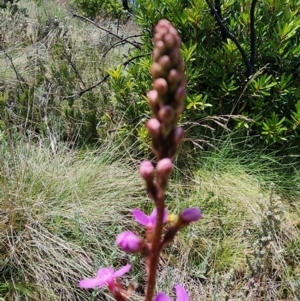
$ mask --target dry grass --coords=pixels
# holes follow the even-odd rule
[[[144,270],[139,267],[142,263],[139,256],[128,256],[118,250],[114,242],[116,234],[125,228],[139,231],[128,212],[135,207],[149,207],[142,182],[135,171],[124,160],[117,159],[118,149],[104,148],[96,152],[78,152],[53,154],[45,149],[21,142],[18,146],[2,148],[1,161],[1,238],[1,264],[0,295],[9,300],[106,300],[106,289],[91,293],[78,289],[77,284],[82,277],[92,276],[99,267],[113,265],[117,267],[129,262],[133,264],[132,274],[123,280],[127,283],[132,280],[138,282],[138,291],[131,296],[131,300],[137,301],[142,299],[144,287]],[[162,255],[158,280],[158,291],[163,291],[172,296],[174,284],[183,283],[189,292],[191,301],[204,300],[255,300],[295,300],[299,297],[300,255],[299,206],[275,194],[271,197],[262,178],[249,174],[237,163],[225,169],[226,161],[224,157],[219,169],[207,164],[190,178],[178,170],[176,175],[184,182],[172,181],[168,195],[168,209],[175,213],[188,206],[199,206],[203,212],[203,219],[180,233],[172,244]],[[258,269],[263,263],[254,253],[258,241],[264,236],[261,229],[269,222],[268,227],[272,240],[266,249],[261,273],[251,274],[249,262]],[[273,223],[269,216],[278,216],[279,224]],[[255,287],[249,287],[253,278],[259,284]]]
[[[46,76],[52,76],[50,67],[60,59],[59,54],[55,55],[55,50],[53,53],[53,46],[59,38],[64,38],[65,42],[66,51],[71,50],[73,63],[79,67],[82,78],[86,84],[102,78],[104,68],[116,66],[122,61],[122,55],[128,54],[128,48],[120,47],[116,48],[104,59],[98,60],[102,56],[114,41],[113,36],[89,23],[72,17],[68,9],[65,5],[59,5],[54,1],[44,1],[43,6],[37,6],[33,1],[27,0],[19,3],[19,10],[25,12],[11,16],[8,11],[1,10],[0,14],[3,21],[0,26],[1,41],[0,58],[1,65],[0,74],[0,79],[7,81],[11,79],[16,80],[12,64],[5,54],[6,52],[13,60],[13,64],[18,72],[27,81],[34,80],[34,74],[38,74],[38,68],[41,64],[45,65],[46,71]],[[104,24],[103,27],[120,36],[128,36],[140,32],[132,20],[118,26],[117,28],[117,21],[112,19],[106,19],[104,20],[99,20],[99,25]],[[99,61],[103,63],[99,67]]]
[[[78,289],[77,284],[81,278],[93,275],[97,267],[114,264],[118,266],[129,260],[126,256],[118,251],[114,242],[115,236],[122,228],[126,227],[127,220],[126,216],[131,208],[143,200],[143,186],[136,173],[123,162],[109,162],[108,150],[102,150],[98,153],[87,154],[83,157],[76,153],[66,155],[61,153],[54,156],[45,150],[23,144],[20,148],[14,150],[14,157],[6,154],[1,161],[1,219],[0,230],[1,270],[0,293],[6,300],[18,300],[24,298],[30,300],[72,300],[76,298],[82,300],[89,300],[89,293]]]
[[[205,160],[206,164],[189,179],[190,184],[178,195],[179,200],[172,204],[176,209],[199,205],[203,212],[203,220],[179,235],[169,250],[162,268],[160,285],[166,290],[171,292],[175,284],[184,282],[194,300],[298,300],[300,296],[300,264],[299,257],[300,234],[299,219],[300,212],[299,199],[299,191],[295,191],[292,201],[279,195],[276,191],[271,193],[267,186],[270,175],[265,172],[265,177],[248,173],[246,168],[239,164],[238,161],[223,157],[221,161],[214,156]],[[264,243],[267,236],[270,240]],[[255,286],[251,286],[254,280]],[[300,178],[298,173],[298,184]]]

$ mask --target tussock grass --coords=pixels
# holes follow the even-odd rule
[[[193,296],[192,300],[296,300],[300,299],[299,291],[300,267],[299,254],[300,233],[299,220],[300,211],[299,202],[300,196],[299,192],[300,174],[295,169],[296,164],[289,166],[281,164],[275,156],[239,151],[237,152],[225,142],[217,151],[207,152],[199,159],[201,163],[199,168],[192,175],[180,175],[184,182],[184,186],[172,186],[173,190],[177,191],[177,200],[170,200],[170,206],[178,211],[187,207],[198,206],[203,210],[203,219],[181,233],[167,251],[165,261],[162,265],[162,270],[160,283],[164,290],[172,291],[172,287],[177,283],[184,283]],[[294,170],[288,174],[286,170]]]
[[[98,267],[113,265],[120,266],[128,261],[127,257],[116,249],[115,242],[115,235],[126,227],[127,221],[126,214],[138,203],[142,202],[145,197],[142,184],[137,174],[125,162],[114,162],[111,157],[113,150],[102,149],[98,152],[88,152],[83,155],[77,152],[65,154],[61,153],[54,155],[44,149],[37,148],[28,144],[22,144],[11,152],[2,153],[1,168],[1,221],[0,225],[1,259],[0,295],[9,300],[18,300],[23,298],[32,300],[90,300],[89,293],[78,289],[77,284],[82,277],[92,276]]]
[[[140,256],[129,256],[118,250],[115,244],[115,236],[124,229],[129,229],[142,233],[131,217],[130,210],[137,207],[150,211],[152,207],[145,194],[144,186],[137,173],[137,163],[122,152],[114,145],[103,147],[97,151],[80,151],[66,152],[62,150],[55,155],[47,149],[21,142],[1,148],[1,224],[1,264],[0,295],[9,300],[106,300],[106,290],[88,292],[77,288],[78,280],[84,277],[91,277],[99,267],[112,265],[118,267],[128,262],[133,264],[132,274],[124,278],[124,282],[135,280],[138,284],[137,292],[131,296],[131,300],[141,300],[144,288],[144,271],[140,266],[142,262]],[[167,205],[170,212],[179,212],[186,207],[199,206],[203,212],[202,220],[179,233],[173,244],[166,249],[161,258],[158,279],[158,289],[172,296],[174,284],[183,283],[188,290],[192,301],[201,300],[225,300],[229,298],[236,300],[291,300],[299,298],[299,250],[300,242],[299,215],[300,209],[296,202],[296,194],[290,199],[288,195],[281,196],[276,189],[271,194],[269,186],[270,174],[255,173],[255,162],[251,175],[245,166],[229,156],[225,156],[220,148],[219,152],[209,154],[203,159],[202,168],[190,171],[188,176],[181,170],[177,170],[169,188]],[[270,241],[265,246],[262,239],[270,235]],[[257,254],[257,250],[266,252],[260,258]],[[250,286],[254,280],[257,286]]]

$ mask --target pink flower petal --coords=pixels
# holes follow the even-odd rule
[[[157,208],[154,208],[154,209],[151,214],[149,218],[151,223],[154,225],[155,225],[157,216]],[[164,210],[163,222],[165,223],[167,220],[168,216],[168,212],[166,208]]]
[[[131,264],[127,264],[127,265],[121,268],[114,273],[113,276],[115,278],[119,277],[123,275],[128,272],[131,268]]]
[[[97,274],[97,278],[105,279],[109,278],[113,276],[114,271],[113,267],[110,267],[106,268],[102,268],[98,270]]]
[[[182,285],[179,285],[175,286],[175,288],[177,297],[177,301],[189,301],[189,298],[186,291]]]
[[[157,215],[157,208],[155,207],[152,212],[150,216],[149,215],[149,220],[152,225],[154,225],[156,221]]]
[[[163,293],[158,293],[155,298],[154,301],[172,301],[168,296]]]
[[[167,220],[168,216],[168,212],[166,208],[165,207],[164,212],[163,222],[164,224]]]
[[[147,226],[149,223],[149,218],[143,211],[136,209],[132,211],[132,213],[136,221],[142,225]]]
[[[131,267],[131,265],[130,264],[123,267],[115,272],[114,271],[112,267],[106,268],[102,268],[98,270],[97,277],[89,279],[84,279],[79,282],[79,286],[82,288],[89,288],[102,287],[103,285],[113,283],[115,278],[119,277],[123,275],[129,271]]]
[[[105,281],[104,281],[100,278],[94,278],[90,279],[84,279],[79,282],[79,287],[89,289],[87,288],[103,287],[101,286],[105,285]]]
[[[88,279],[84,279],[79,282],[79,286],[83,288],[88,288],[101,287],[104,285],[112,278],[114,271],[112,267],[108,268],[102,268],[98,270],[97,275],[95,278]]]

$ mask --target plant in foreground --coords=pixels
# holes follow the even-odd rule
[[[183,129],[176,126],[178,119],[184,108],[183,101],[185,97],[185,87],[184,65],[181,55],[180,48],[181,40],[175,28],[166,20],[161,20],[155,27],[153,60],[152,73],[154,89],[149,92],[147,97],[154,116],[147,122],[146,127],[152,139],[153,150],[157,159],[156,168],[151,161],[142,162],[140,166],[140,173],[146,184],[147,193],[154,203],[155,207],[150,216],[137,209],[131,211],[137,222],[146,227],[146,234],[145,238],[140,237],[130,231],[126,231],[118,235],[116,243],[124,251],[130,253],[139,253],[145,258],[147,277],[147,287],[145,301],[170,301],[171,299],[161,292],[154,298],[158,261],[160,253],[173,239],[180,229],[201,218],[201,212],[199,208],[188,208],[182,211],[179,215],[169,214],[165,207],[165,193],[169,177],[173,169],[172,160],[177,153],[179,145],[183,137]],[[126,301],[130,288],[126,293],[118,278],[130,270],[131,265],[127,265],[115,272],[112,268],[103,268],[99,270],[96,278],[83,280],[78,284],[83,288],[101,287],[106,284],[116,301]],[[177,301],[189,301],[188,295],[182,286],[176,285]],[[163,233],[165,222],[167,229]]]

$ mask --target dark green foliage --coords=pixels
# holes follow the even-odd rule
[[[247,60],[253,64],[253,74],[249,77],[249,73],[241,52],[230,38],[225,38],[208,5],[206,0],[139,0],[135,13],[142,32],[142,40],[144,44],[142,51],[137,50],[136,54],[144,53],[145,57],[135,61],[126,71],[119,70],[121,76],[113,78],[112,87],[115,91],[116,109],[127,108],[120,111],[122,120],[133,123],[133,127],[139,124],[140,118],[150,113],[144,96],[151,86],[151,78],[150,74],[153,28],[159,19],[166,18],[178,29],[183,41],[182,51],[185,63],[188,82],[186,87],[187,91],[186,108],[181,120],[186,130],[186,137],[195,142],[209,134],[208,125],[213,128],[215,137],[223,133],[225,125],[230,129],[244,128],[247,135],[259,135],[264,142],[296,143],[299,133],[300,79],[299,75],[300,65],[300,17],[299,2],[287,0],[265,0],[256,4],[254,12],[255,44],[251,43],[250,0],[237,1],[229,0],[221,1],[221,13],[225,26],[235,38],[246,55]],[[210,115],[221,117],[203,125],[203,120],[210,119]],[[138,126],[135,134],[142,137]]]
[[[107,1],[99,0],[72,0],[71,3],[75,9],[82,13],[87,17],[93,19],[97,17],[98,15],[103,14],[116,17],[120,15],[122,12],[122,5],[120,1],[118,0],[105,0]]]
[[[13,14],[17,12],[18,8],[18,5],[16,3],[20,1],[18,0],[0,0],[0,9],[4,9],[9,8]]]

